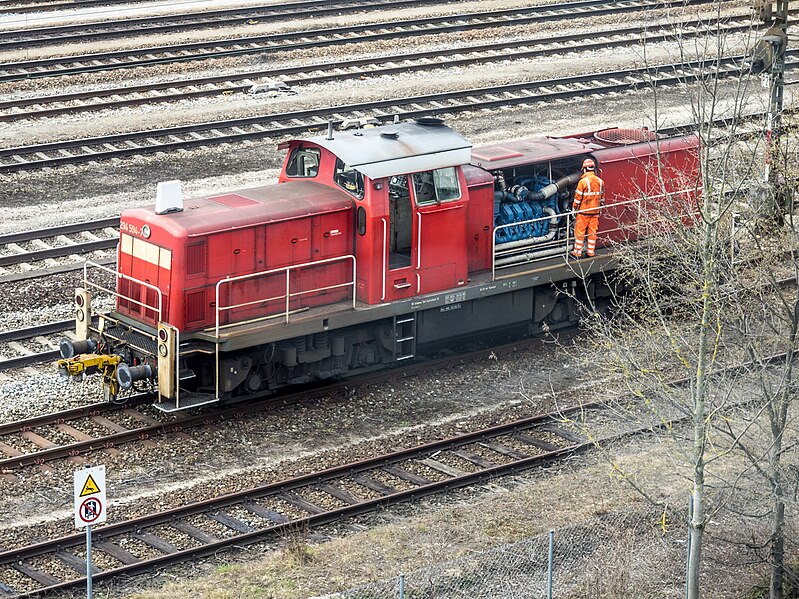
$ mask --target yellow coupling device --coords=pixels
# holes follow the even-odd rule
[[[59,372],[63,378],[78,376],[82,374],[91,374],[100,373],[103,377],[104,392],[107,399],[113,401],[119,391],[119,384],[116,378],[116,370],[122,359],[119,355],[106,355],[90,353],[77,355],[70,358],[60,359],[57,364]]]

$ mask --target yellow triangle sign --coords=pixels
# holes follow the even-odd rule
[[[81,497],[98,493],[100,493],[100,489],[94,480],[90,473],[85,483],[79,496]]]

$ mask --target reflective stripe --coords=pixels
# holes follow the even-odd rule
[[[154,244],[139,238],[136,238],[126,234],[120,234],[120,249],[121,253],[130,255],[136,258],[160,267],[167,270],[171,270],[171,260],[172,254],[169,249],[159,247]]]

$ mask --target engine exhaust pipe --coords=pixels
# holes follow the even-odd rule
[[[59,349],[61,358],[66,359],[72,358],[81,354],[94,353],[98,345],[96,340],[90,338],[85,340],[79,340],[73,341],[67,338],[62,338],[59,342]]]
[[[120,363],[116,370],[116,379],[121,389],[127,390],[131,388],[134,382],[147,379],[153,379],[157,377],[157,367],[149,364],[144,364],[136,366],[129,366],[124,363]]]

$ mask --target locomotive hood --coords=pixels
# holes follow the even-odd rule
[[[305,216],[352,209],[354,200],[344,192],[310,181],[291,181],[286,183],[246,189],[228,193],[186,200],[183,211],[158,215],[150,208],[129,209],[123,212],[121,218],[121,231],[139,236],[144,225],[148,225],[155,232],[156,228],[173,237],[195,237],[238,228],[244,226],[258,225],[288,220]]]

